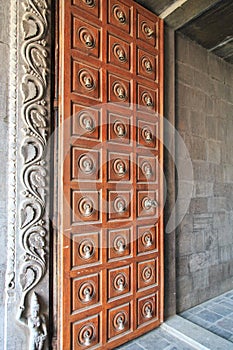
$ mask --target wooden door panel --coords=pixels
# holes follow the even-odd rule
[[[163,24],[161,20],[131,0],[61,0],[61,36],[60,47],[61,77],[60,81],[61,139],[61,181],[60,186],[61,238],[60,303],[61,309],[60,348],[65,350],[82,349],[111,349],[156,327],[163,321],[163,217],[162,213],[163,199],[163,149],[162,142],[163,122],[159,115],[163,113]]]

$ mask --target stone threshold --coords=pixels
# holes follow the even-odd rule
[[[175,337],[188,344],[193,348],[199,350],[233,350],[233,344],[229,341],[191,322],[177,315],[170,318],[164,323],[160,327]]]

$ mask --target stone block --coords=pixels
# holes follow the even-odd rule
[[[201,253],[196,253],[191,255],[189,259],[189,269],[190,273],[192,273],[196,272],[200,270],[206,269],[206,268],[209,264],[209,252],[199,252]]]
[[[191,133],[198,136],[205,137],[206,135],[206,127],[205,129],[206,123],[206,117],[204,112],[201,112],[197,110],[191,110],[190,113],[190,125]]]
[[[217,140],[224,141],[226,140],[226,138],[227,125],[226,121],[223,119],[219,118],[215,121],[217,122],[216,132],[217,130],[216,137],[217,135]]]
[[[177,255],[181,257],[184,256],[186,256],[192,253],[193,251],[193,247],[192,240],[193,242],[192,232],[189,233],[191,234],[188,234],[180,232],[178,236],[177,234],[177,243],[176,241],[177,249]]]
[[[213,285],[216,284],[220,282],[222,278],[222,264],[215,264],[217,265],[213,265],[209,267],[209,285]]]
[[[208,211],[207,208],[208,200],[209,199],[200,197],[201,198],[194,198],[191,200],[190,207],[190,212],[194,214],[201,213],[206,213]]]
[[[215,265],[219,263],[219,248],[218,246],[214,248],[209,250],[208,253],[209,251],[209,265]]]
[[[176,56],[177,60],[181,62],[188,63],[190,62],[189,54],[190,40],[188,40],[185,36],[180,33],[177,33],[176,36]]]
[[[209,53],[208,56],[208,64],[207,62],[208,71],[209,75],[215,79],[220,81],[224,82],[225,76],[224,78],[224,73],[225,71],[224,66],[225,66],[222,60],[215,55],[211,53]]]
[[[210,163],[209,164],[209,176],[211,181],[214,182],[223,182],[224,176],[224,172],[223,167],[218,164]]]
[[[195,105],[195,89],[192,88],[186,85],[185,85],[179,81],[179,82],[176,83],[176,87],[177,99],[178,106],[184,107],[188,107],[188,108],[196,106]]]
[[[179,107],[179,105],[176,114],[176,127],[179,132],[182,131],[189,134],[190,130],[190,109],[186,107]]]
[[[218,246],[218,232],[215,228],[214,230],[212,227],[210,228],[204,232],[204,239],[205,245],[204,250],[209,250],[214,248]]]
[[[177,276],[179,276],[188,275],[189,271],[188,264],[188,256],[181,256],[181,257],[179,256],[176,260],[176,270]]]
[[[179,290],[179,280],[177,280],[177,313],[183,312],[184,311],[196,305],[197,305],[197,296],[194,294],[196,293],[192,293],[185,295],[182,294],[182,291]]]
[[[208,74],[207,74],[203,72],[198,70],[194,70],[194,86],[198,89],[204,93],[209,95],[209,94],[211,90],[211,81],[209,78]]]
[[[229,261],[231,261],[232,257],[232,247],[231,245],[227,245],[225,246],[219,247],[219,262],[221,263],[225,263]]]
[[[198,253],[203,252],[205,250],[204,239],[204,232],[200,232],[202,231],[198,232],[195,232],[193,242],[193,247],[195,252]]]
[[[207,159],[208,161],[213,163],[220,164],[221,158],[221,144],[220,142],[212,141],[209,140],[207,143]]]
[[[213,115],[214,113],[214,99],[215,99],[212,95],[208,96],[210,95],[205,95],[205,113],[208,115]]]
[[[208,212],[213,212],[211,213],[225,211],[227,206],[226,205],[226,198],[224,197],[210,197],[212,198],[208,198]]]
[[[195,285],[193,285],[193,280],[191,275],[183,275],[178,278],[178,290],[182,291],[182,294],[185,295],[190,294],[188,293],[192,292],[193,288],[195,288]]]
[[[193,219],[194,225],[193,223],[194,228],[194,232],[197,231],[210,229],[208,228],[212,227],[213,221],[213,214],[209,213],[199,213],[201,214],[197,214],[193,215]]]
[[[193,166],[194,180],[197,181],[203,181],[203,179],[207,182],[212,182],[212,177],[210,176],[209,165],[207,162],[203,161],[193,160],[192,162]]]
[[[233,165],[224,165],[224,182],[227,183],[233,183]]]
[[[206,127],[206,137],[209,139],[216,139],[217,137],[217,119],[212,116],[206,116],[205,123],[206,121],[205,129]]]
[[[214,184],[209,182],[199,181],[195,181],[195,185],[194,194],[195,197],[209,197],[213,195],[213,188]]]
[[[198,290],[207,288],[209,285],[209,275],[208,266],[204,266],[204,268],[199,271],[195,271],[192,276],[193,276],[193,284],[194,290]]]
[[[189,48],[189,52],[190,64],[196,69],[206,73],[208,72],[208,56],[206,50],[199,45],[193,42],[191,42]]]
[[[176,75],[179,81],[180,82],[186,84],[184,85],[188,85],[193,86],[194,82],[194,69],[190,66],[184,63],[180,62],[178,62],[176,66]]]
[[[194,160],[207,160],[206,140],[201,137],[196,136],[192,136],[189,140],[186,141],[186,144],[190,154],[191,159]]]

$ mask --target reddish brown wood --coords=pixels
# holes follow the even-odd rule
[[[158,326],[163,320],[163,156],[163,119],[158,116],[163,114],[163,21],[131,0],[68,0],[60,2],[60,123],[60,182],[59,186],[60,218],[60,258],[61,264],[59,272],[60,320],[60,349],[111,349]]]

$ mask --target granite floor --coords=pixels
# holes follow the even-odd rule
[[[117,350],[193,350],[197,348],[191,346],[183,341],[174,336],[170,334],[166,331],[160,328],[158,328],[134,340],[120,347],[114,349]]]
[[[220,296],[203,303],[184,312],[179,315],[190,321],[212,332],[229,341],[233,342],[233,290]]]
[[[203,303],[180,314],[181,317],[189,321],[196,324],[212,333],[233,343],[233,290],[220,296]],[[120,347],[115,349],[119,350],[189,350],[197,349],[199,348],[188,342],[185,342],[183,337],[176,336],[172,334],[165,329],[160,327]],[[231,349],[231,345],[227,348]]]

